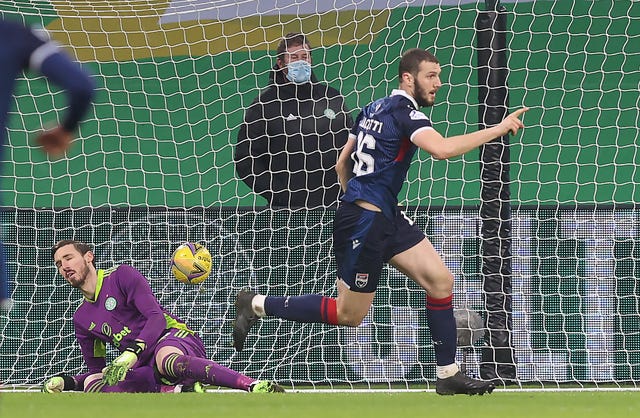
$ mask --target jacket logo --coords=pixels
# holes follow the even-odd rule
[[[286,118],[287,121],[292,121],[297,119],[297,117],[290,113]]]

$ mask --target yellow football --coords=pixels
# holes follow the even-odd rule
[[[200,284],[210,275],[212,266],[212,258],[207,248],[200,244],[187,242],[177,247],[172,256],[171,261],[171,271],[175,278],[179,281],[186,284]]]

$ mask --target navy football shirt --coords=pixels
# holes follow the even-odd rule
[[[351,156],[354,162],[353,176],[349,181],[342,200],[348,202],[359,200],[367,201],[379,207],[387,218],[393,219],[396,213],[398,202],[398,195],[403,185],[411,162],[418,147],[411,142],[414,135],[421,130],[433,128],[428,117],[418,109],[416,101],[402,90],[393,90],[391,95],[375,101],[363,108],[356,120],[350,135],[356,139],[355,148]]]

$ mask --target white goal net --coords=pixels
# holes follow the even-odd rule
[[[236,175],[233,151],[246,109],[268,84],[279,40],[288,32],[304,32],[311,42],[314,75],[340,92],[354,118],[359,108],[397,88],[397,59],[407,48],[420,47],[433,51],[441,61],[444,82],[436,106],[426,111],[444,137],[470,132],[478,128],[478,89],[475,21],[486,2],[467,0],[319,0],[30,1],[0,1],[0,16],[40,26],[94,73],[98,88],[96,102],[67,158],[51,163],[29,142],[39,128],[55,119],[66,105],[65,96],[41,77],[29,73],[17,83],[4,151],[0,215],[14,302],[11,311],[0,313],[0,385],[36,385],[55,373],[81,373],[83,365],[70,320],[82,297],[56,274],[49,248],[60,239],[76,238],[94,244],[99,268],[129,262],[148,277],[161,302],[203,336],[210,358],[256,378],[275,379],[289,386],[424,387],[435,380],[435,358],[426,319],[424,292],[397,271],[386,268],[371,311],[361,326],[355,329],[264,319],[249,336],[245,350],[237,354],[230,345],[235,293],[248,286],[268,295],[297,295],[310,292],[335,295],[335,267],[330,246],[334,208],[296,209],[271,208]],[[517,382],[555,387],[563,383],[637,385],[640,380],[640,210],[639,92],[640,86],[640,1],[553,1],[501,1],[508,14],[507,47],[511,109],[527,104],[526,129],[511,141],[512,267],[512,339]],[[479,210],[481,177],[478,151],[449,161],[437,161],[419,151],[400,199],[456,275],[454,306],[467,306],[485,315]],[[201,242],[214,258],[213,274],[200,286],[185,286],[172,278],[168,269],[171,252],[183,241]],[[469,373],[479,376],[484,339],[459,354]]]

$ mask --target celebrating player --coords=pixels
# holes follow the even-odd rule
[[[455,362],[456,346],[456,328],[452,306],[453,276],[427,238],[398,207],[398,197],[413,156],[419,147],[439,160],[458,156],[507,133],[515,134],[524,126],[519,118],[528,108],[522,108],[505,118],[499,125],[465,135],[444,138],[433,128],[430,119],[418,109],[434,105],[437,90],[441,87],[439,62],[433,54],[421,49],[412,49],[404,52],[399,65],[399,88],[392,91],[391,95],[368,104],[358,115],[348,141],[339,157],[336,168],[344,195],[335,216],[333,238],[337,269],[338,295],[335,299],[316,294],[286,297],[263,296],[247,290],[239,293],[236,300],[236,317],[233,334],[235,348],[241,351],[251,326],[261,317],[269,315],[300,322],[319,322],[337,325],[358,326],[370,310],[384,262],[388,262],[425,289],[427,317],[436,356],[436,392],[442,395],[491,393],[495,386],[492,382],[473,379],[462,373]]]
[[[285,392],[280,386],[273,382],[256,380],[207,359],[204,345],[200,337],[178,318],[164,310],[154,295],[145,277],[132,266],[120,265],[107,270],[97,269],[94,264],[94,255],[89,245],[74,240],[65,240],[57,243],[52,250],[52,256],[59,272],[70,285],[83,293],[84,300],[73,316],[75,331],[88,372],[77,376],[60,375],[49,379],[44,383],[43,392],[59,392],[63,390],[83,390],[87,392],[156,392],[163,391],[162,383],[169,385],[185,385],[191,388],[200,387],[199,383],[239,389],[251,392]],[[106,368],[106,344],[110,344],[119,350],[121,354]],[[158,381],[154,377],[155,372],[159,377]]]
[[[44,32],[29,29],[21,24],[0,19],[0,161],[2,157],[2,146],[5,142],[7,118],[11,104],[14,87],[17,78],[23,71],[28,69],[40,73],[67,92],[69,99],[69,104],[66,116],[59,126],[42,132],[35,140],[45,152],[54,157],[62,155],[69,147],[78,124],[89,108],[94,94],[94,84],[88,74],[45,36]],[[0,304],[9,304],[9,283],[3,246],[0,241]]]

